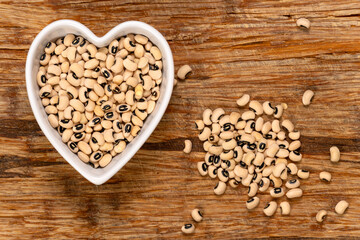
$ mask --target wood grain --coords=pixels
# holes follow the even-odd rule
[[[277,1],[252,0],[234,1],[230,0],[178,1],[97,1],[93,0],[69,1],[0,1],[0,239],[116,239],[120,238],[139,239],[180,239],[301,238],[331,238],[354,239],[360,238],[360,205],[359,201],[360,165],[359,154],[360,116],[360,54],[360,4],[354,0],[336,0]],[[42,133],[33,116],[26,94],[24,70],[27,51],[36,34],[50,22],[64,18],[80,21],[100,36],[121,22],[129,20],[139,20],[153,25],[166,37],[173,51],[176,69],[183,64],[190,64],[194,70],[189,79],[178,84],[163,119],[148,141],[129,163],[107,183],[101,186],[95,186],[83,179],[54,149]],[[289,103],[286,118],[291,119],[302,133],[304,159],[300,165],[311,171],[311,178],[303,183],[304,196],[299,200],[292,200],[292,216],[281,217],[279,213],[269,219],[263,215],[262,208],[269,199],[268,195],[260,195],[261,205],[253,211],[246,211],[244,203],[247,199],[245,188],[227,189],[226,194],[220,197],[213,194],[214,180],[200,177],[196,170],[196,164],[204,155],[192,124],[205,108],[224,107],[228,112],[238,110],[234,101],[244,92],[249,93],[253,99]],[[197,225],[196,234],[189,236],[181,235],[180,227],[191,220],[190,211],[196,207],[204,209],[204,221]],[[338,145],[342,153],[342,161],[338,164],[330,164],[328,150],[331,145]],[[333,211],[335,204],[344,198],[351,204],[345,216],[337,216]],[[306,89],[314,89],[315,97],[310,107],[302,107],[301,96]],[[312,25],[309,31],[298,29],[294,23],[299,16],[308,18]],[[333,174],[333,181],[329,184],[319,183],[318,174],[325,169]],[[329,210],[329,216],[323,224],[316,224],[314,217],[319,209]],[[183,141],[188,137],[194,142],[194,150],[189,156],[182,153]]]

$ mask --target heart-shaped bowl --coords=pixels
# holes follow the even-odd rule
[[[29,101],[36,119],[40,127],[50,142],[66,161],[88,180],[94,184],[99,185],[103,184],[120,170],[134,155],[138,151],[154,130],[160,121],[167,107],[170,100],[173,88],[174,76],[174,66],[172,52],[166,40],[161,33],[149,25],[138,21],[130,21],[119,24],[102,37],[98,37],[81,23],[71,20],[60,20],[52,23],[45,27],[35,38],[28,52],[26,63],[26,84]],[[154,44],[159,48],[162,54],[163,68],[163,80],[160,89],[160,97],[157,102],[154,111],[148,116],[143,125],[142,129],[132,142],[129,143],[123,152],[115,156],[111,162],[106,167],[96,169],[80,160],[76,154],[72,153],[66,145],[62,142],[61,137],[55,129],[51,127],[39,95],[39,88],[37,84],[36,77],[39,67],[39,60],[42,53],[47,42],[52,41],[64,35],[71,33],[82,36],[98,47],[103,47],[109,45],[112,40],[130,33],[145,35]]]

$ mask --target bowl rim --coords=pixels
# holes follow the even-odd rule
[[[89,181],[96,185],[100,185],[104,183],[116,174],[136,153],[150,136],[159,123],[168,106],[173,91],[174,73],[174,66],[172,53],[169,44],[160,32],[153,27],[143,22],[137,21],[127,21],[119,24],[113,28],[102,37],[98,37],[89,29],[84,25],[79,22],[72,20],[64,19],[52,22],[40,31],[32,42],[27,55],[25,71],[26,85],[28,98],[35,118],[42,131],[53,146],[68,163],[84,177]],[[127,28],[142,29],[149,32],[154,35],[158,42],[157,46],[162,48],[163,61],[167,61],[167,77],[163,81],[167,80],[166,87],[164,90],[161,105],[158,101],[159,107],[158,111],[154,114],[149,126],[142,130],[142,137],[137,139],[133,146],[126,155],[122,156],[121,161],[100,175],[95,175],[84,169],[70,159],[71,156],[63,148],[64,143],[52,138],[46,123],[48,120],[42,117],[40,111],[44,111],[44,107],[37,104],[36,98],[39,98],[38,94],[32,90],[37,83],[36,79],[33,79],[33,75],[34,55],[38,52],[38,47],[48,34],[58,28],[67,26],[77,29],[86,39],[98,47],[107,46],[114,37],[112,36],[118,34],[122,29]]]

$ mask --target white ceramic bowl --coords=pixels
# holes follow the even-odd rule
[[[164,37],[155,29],[149,25],[138,21],[130,21],[119,24],[110,31],[104,36],[100,38],[95,35],[86,27],[78,22],[71,20],[59,20],[48,25],[36,36],[28,52],[26,64],[26,84],[29,101],[36,119],[40,127],[48,139],[58,152],[62,155],[64,159],[89,181],[97,185],[103,184],[121,169],[133,156],[140,148],[148,138],[156,127],[161,119],[168,105],[173,90],[174,72],[174,67],[172,53],[170,48]],[[56,130],[52,128],[47,119],[47,115],[39,97],[39,88],[37,84],[36,77],[39,66],[39,59],[47,42],[54,40],[67,34],[71,33],[82,36],[98,47],[102,47],[107,45],[114,39],[129,33],[142,34],[146,36],[161,50],[163,58],[163,80],[160,89],[160,97],[153,112],[147,118],[142,129],[139,134],[126,148],[122,153],[114,157],[110,164],[103,168],[95,169],[89,165],[84,163],[78,158],[76,154],[72,153],[62,141],[60,136]]]

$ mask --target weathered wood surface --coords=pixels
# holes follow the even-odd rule
[[[360,85],[360,3],[354,0],[270,1],[259,0],[186,2],[152,1],[147,3],[126,1],[0,1],[0,239],[68,238],[113,239],[122,238],[175,239],[186,238],[203,239],[278,238],[360,238],[360,187],[360,155],[359,151]],[[27,51],[36,34],[51,21],[65,18],[79,20],[98,35],[102,35],[121,22],[129,20],[139,20],[153,25],[166,37],[173,51],[176,69],[185,62],[195,69],[190,78],[176,87],[170,104],[161,122],[148,141],[129,163],[107,183],[96,187],[84,179],[60,156],[43,135],[34,118],[26,95],[24,70]],[[292,216],[283,217],[278,214],[271,218],[263,217],[262,208],[269,197],[262,194],[260,207],[249,213],[245,208],[246,188],[227,189],[225,196],[215,196],[212,189],[216,181],[200,177],[196,170],[196,164],[204,155],[193,124],[204,108],[224,107],[228,111],[237,110],[235,101],[242,92],[248,92],[254,99],[288,103],[289,108],[285,116],[295,122],[302,135],[304,159],[300,165],[312,171],[310,179],[303,182],[304,195],[302,199],[292,201]],[[180,231],[182,224],[191,220],[190,212],[195,206],[204,209],[205,220],[198,225],[194,236],[183,236]],[[328,150],[331,145],[338,145],[343,154],[340,164],[330,164]],[[339,217],[333,211],[335,204],[344,198],[351,204],[347,214]],[[316,95],[310,107],[304,108],[301,103],[302,93],[308,88],[314,90]],[[311,31],[304,31],[295,27],[295,19],[305,16],[312,21]],[[319,209],[329,210],[328,220],[318,225],[313,218]],[[189,156],[182,153],[183,141],[186,137],[194,141],[194,150]],[[333,173],[333,181],[329,184],[320,183],[318,175],[323,169]]]

